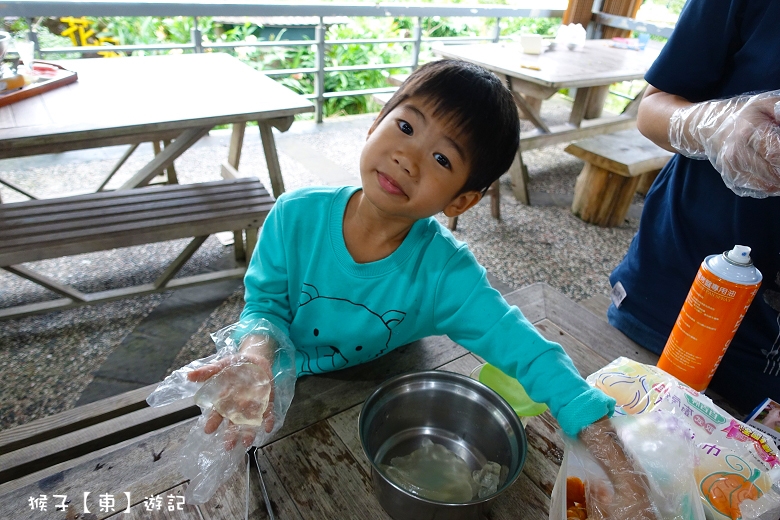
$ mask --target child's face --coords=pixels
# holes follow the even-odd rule
[[[418,99],[411,98],[392,110],[370,133],[361,155],[360,165],[361,177],[364,194],[373,205],[390,215],[415,220],[429,217],[443,211],[449,216],[456,216],[479,201],[480,195],[476,191],[459,194],[469,175],[469,166],[463,142],[459,141],[456,133],[439,118],[433,117],[432,108]]]

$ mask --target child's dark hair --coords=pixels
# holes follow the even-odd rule
[[[516,106],[511,94],[498,77],[482,67],[461,60],[440,60],[425,64],[413,72],[383,108],[373,125],[378,125],[393,109],[411,97],[421,97],[431,104],[435,116],[445,118],[456,130],[465,143],[470,169],[469,176],[461,192],[476,191],[484,194],[490,185],[510,168],[519,145],[520,124]]]

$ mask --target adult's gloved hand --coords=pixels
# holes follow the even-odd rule
[[[670,144],[683,155],[696,159],[708,159],[722,177],[725,184],[738,195],[759,198],[780,195],[780,89],[753,95],[744,95],[728,99],[698,103],[675,111],[670,119],[669,134]]]

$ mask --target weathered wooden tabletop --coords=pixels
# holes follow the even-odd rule
[[[227,54],[220,53],[66,60],[54,62],[78,73],[78,82],[0,108],[0,158],[46,153],[50,149],[58,151],[148,141],[154,133],[169,132],[174,138],[184,129],[291,116],[315,109],[309,101]]]
[[[233,124],[233,129],[227,160],[223,163],[221,173],[224,178],[237,178],[246,123],[255,120],[259,128],[273,193],[277,197],[285,190],[272,130],[287,131],[296,114],[314,111],[314,106],[306,99],[224,52],[120,58],[82,59],[53,62],[77,73],[79,81],[0,108],[0,159],[117,145],[132,145],[97,189],[102,189],[140,143],[151,142],[155,144],[155,158],[121,185],[120,190],[144,186],[157,175],[167,170],[169,182],[176,182],[172,173],[174,160],[217,125]],[[35,196],[4,180],[7,186],[30,197]]]
[[[522,47],[518,42],[434,46],[434,53],[444,58],[464,60],[484,67],[505,80],[519,109],[536,127],[534,131],[521,133],[519,150],[509,171],[515,197],[526,205],[530,203],[527,171],[523,164],[522,152],[593,136],[635,128],[637,111],[641,93],[617,116],[602,116],[603,105],[610,85],[618,82],[642,79],[660,52],[662,45],[651,41],[644,50],[639,51],[612,47],[611,40],[586,40],[582,49],[573,51],[565,48],[534,55],[523,53]],[[561,89],[576,89],[568,122],[564,124],[550,125],[541,114],[541,104]]]
[[[649,67],[657,57],[661,47],[653,42],[640,51],[611,47],[611,40],[586,40],[582,49],[574,51],[564,48],[535,55],[523,53],[522,46],[517,42],[459,45],[442,45],[435,48],[436,53],[449,58],[457,58],[476,63],[495,72],[506,75],[556,91],[565,88],[591,87],[643,78]],[[538,67],[538,71],[527,67]]]

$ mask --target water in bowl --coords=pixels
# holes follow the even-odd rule
[[[442,444],[435,443],[426,435],[419,443],[419,447],[407,455],[390,457],[389,464],[379,462],[378,466],[388,479],[409,493],[434,501],[446,503],[465,503],[477,498],[482,499],[495,493],[506,478],[509,468],[503,468],[495,462],[489,461],[482,465],[478,465],[479,469],[472,469],[476,458],[472,456],[468,457],[472,462],[471,466],[460,456]]]

